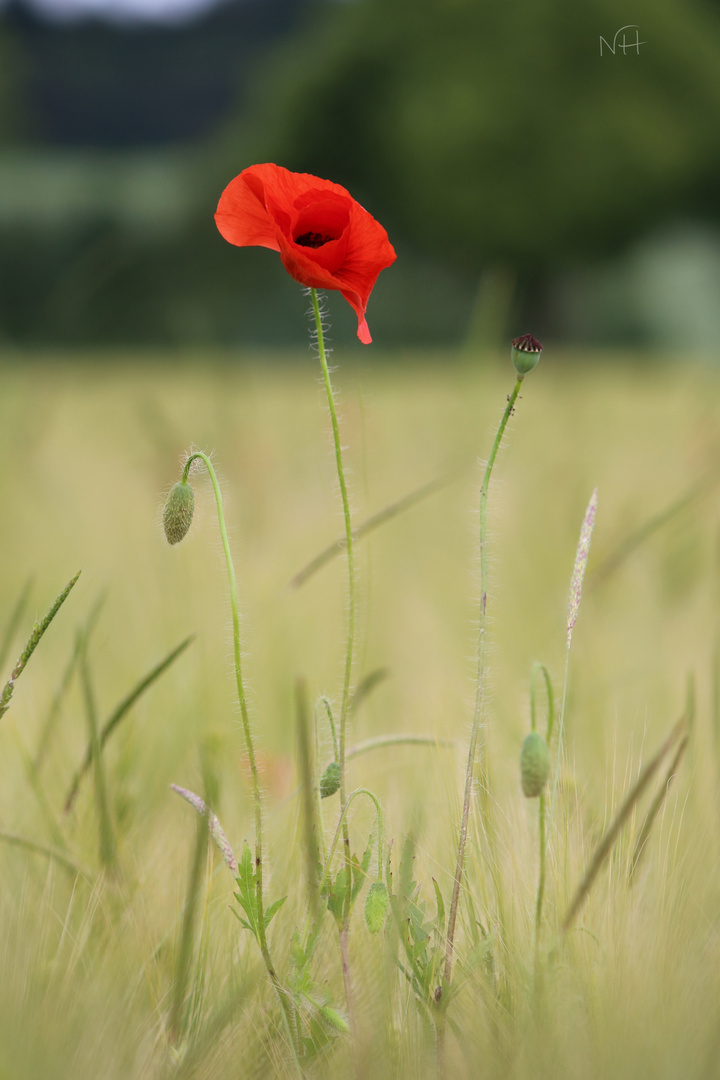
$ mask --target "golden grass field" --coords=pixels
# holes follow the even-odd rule
[[[33,577],[29,605],[0,679],[3,683],[32,626],[78,568],[83,574],[16,685],[11,709],[0,722],[0,831],[56,848],[58,833],[86,877],[17,843],[0,842],[0,1080],[293,1076],[274,1002],[252,942],[231,914],[233,881],[214,851],[209,854],[198,924],[187,1035],[179,1045],[168,1038],[168,1013],[196,830],[193,811],[168,789],[171,782],[202,791],[201,755],[218,783],[215,809],[236,852],[253,832],[250,789],[234,692],[226,580],[209,482],[196,477],[196,522],[184,543],[168,548],[160,524],[162,503],[191,445],[211,453],[222,482],[241,599],[246,679],[262,761],[271,896],[290,895],[269,933],[281,969],[305,902],[296,756],[294,681],[304,677],[311,698],[340,696],[344,649],[345,566],[341,556],[296,591],[290,577],[343,530],[325,404],[312,352],[283,355],[19,356],[0,367],[0,637],[25,582]],[[720,375],[711,367],[680,359],[547,352],[527,380],[497,463],[490,495],[490,627],[488,732],[507,923],[503,954],[471,971],[456,1001],[447,1045],[452,1077],[720,1077],[720,765],[717,684],[720,578]],[[432,877],[449,896],[474,683],[479,471],[514,379],[510,360],[372,353],[337,356],[336,382],[356,522],[459,465],[448,484],[358,543],[360,618],[355,679],[383,667],[389,672],[355,716],[349,743],[387,733],[423,733],[458,745],[385,747],[351,761],[351,787],[368,786],[381,798],[396,858],[410,829],[417,838],[416,876],[433,911]],[[559,695],[563,675],[567,594],[583,513],[595,485],[600,504],[570,666],[565,762],[548,878],[547,945],[600,836],[642,765],[683,712],[690,677],[697,702],[688,751],[667,796],[631,887],[627,870],[647,802],[639,803],[572,930],[555,953],[541,1009],[533,1006],[532,967],[538,813],[520,793],[517,755],[529,725],[529,675],[535,660],[547,664]],[[344,1036],[309,1068],[308,1076],[433,1076],[433,1042],[380,937],[369,938],[358,907],[350,941],[359,1001],[357,1040]],[[81,626],[101,594],[105,602],[89,643],[89,668],[101,720],[145,673],[189,633],[196,640],[123,720],[103,756],[118,848],[118,869],[100,872],[93,783],[87,776],[71,815],[63,815],[64,796],[89,740],[81,690],[73,678],[49,738],[35,790],[24,761],[37,755],[46,719]],[[492,938],[495,910],[482,839],[472,830],[467,881],[477,915]],[[636,531],[708,478],[707,486],[602,578],[597,571]],[[337,942],[328,924],[314,974],[343,1008]],[[363,848],[372,820],[362,808],[350,825],[356,847]],[[469,909],[461,901],[458,955],[470,949]],[[325,804],[328,829],[337,812],[337,797]]]

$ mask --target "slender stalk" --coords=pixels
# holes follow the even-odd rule
[[[349,500],[343,465],[339,429],[324,340],[324,334],[317,292],[315,288],[311,288],[310,293],[317,334],[317,345],[327,397],[332,429],[337,472],[342,501],[345,529],[345,544],[347,556],[348,580],[348,606],[347,641],[338,738],[339,790],[341,806],[346,804],[346,735],[355,635],[355,578],[353,538]],[[347,1006],[352,1018],[352,992],[348,956],[347,941],[350,917],[350,905],[348,901],[340,933],[340,937]],[[347,820],[343,819],[343,842],[348,880],[351,874],[349,833]]]
[[[252,780],[255,821],[255,846],[256,898],[258,917],[258,942],[268,975],[276,991],[289,1031],[294,1031],[294,1021],[288,995],[275,970],[268,947],[265,926],[263,886],[263,840],[262,799],[257,762],[243,682],[236,576],[227,533],[222,496],[213,464],[207,455],[197,450],[187,458],[181,480],[186,483],[193,462],[199,460],[204,464],[212,484],[215,497],[219,527],[228,574],[233,630],[234,662],[238,699]],[[290,1043],[296,1055],[294,1043]]]
[[[381,806],[377,798],[369,789],[359,788],[352,791],[343,807],[329,851],[326,857],[318,885],[318,890],[321,894],[328,881],[331,870],[333,860],[341,834],[347,820],[347,816],[350,806],[357,796],[363,795],[369,798],[373,803],[377,814],[378,836],[378,866],[382,864],[382,848],[384,833],[384,821]],[[309,919],[304,937],[306,942],[304,950],[308,957],[313,953],[322,920],[322,911],[312,926],[312,919]]]
[[[449,913],[444,968],[444,980],[446,985],[450,984],[457,913],[464,867],[470,805],[474,775],[475,764],[479,743],[480,781],[483,798],[486,830],[489,825],[489,784],[486,739],[480,737],[482,726],[481,722],[484,702],[487,589],[488,568],[487,563],[487,499],[492,471],[506,426],[515,404],[524,376],[518,376],[513,390],[508,399],[485,470],[480,493],[480,518],[479,533],[481,589],[478,640],[476,693],[470,741],[468,754],[458,850],[451,903]]]
[[[328,402],[332,428],[337,472],[342,501],[345,526],[345,545],[347,553],[348,579],[348,619],[346,656],[339,728],[339,745],[340,789],[341,803],[345,804],[345,763],[346,725],[350,692],[355,631],[355,579],[353,537],[349,500],[343,465],[338,422],[324,341],[324,335],[317,292],[313,287],[310,292],[317,333],[317,345]]]
[[[546,806],[545,793],[541,792],[539,799],[539,871],[535,926],[535,970],[537,979],[542,922],[542,913],[545,889],[546,869],[546,844],[545,839],[546,817]]]
[[[542,914],[545,890],[546,872],[546,793],[542,791],[539,796],[539,870],[535,925],[535,977],[537,985],[540,977],[539,960],[542,925]],[[549,672],[543,664],[537,662],[533,667],[531,678],[531,727],[533,731],[537,730],[535,680],[537,675],[542,674],[545,684],[548,712],[545,744],[550,748],[554,727],[555,711],[553,687]]]

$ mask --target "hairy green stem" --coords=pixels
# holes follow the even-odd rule
[[[350,693],[355,631],[355,579],[352,524],[348,494],[343,465],[339,428],[327,359],[320,308],[316,289],[311,288],[310,293],[317,334],[317,345],[327,397],[331,421],[337,472],[342,501],[345,527],[345,545],[347,553],[348,579],[348,615],[346,655],[339,727],[338,761],[340,776],[340,793],[341,805],[345,803],[346,780],[345,775],[346,740],[346,726]],[[346,848],[349,841],[344,833]]]
[[[342,501],[345,529],[345,544],[347,555],[348,579],[348,612],[346,653],[340,716],[338,745],[339,787],[341,806],[346,802],[346,735],[355,635],[355,582],[353,538],[349,500],[343,465],[339,428],[327,359],[321,314],[316,288],[311,288],[310,293],[317,334],[317,345],[327,397],[332,429],[337,472]],[[344,911],[339,935],[346,1002],[353,1031],[354,1027],[354,1007],[348,944],[351,905],[349,900]],[[341,817],[345,864],[349,881],[351,873],[351,861],[349,831],[345,815]]]
[[[480,493],[480,511],[479,534],[481,594],[480,602],[477,661],[477,674],[474,710],[468,754],[458,850],[451,903],[449,913],[444,968],[444,982],[449,986],[451,978],[456,921],[464,868],[470,804],[471,800],[476,756],[480,759],[480,781],[485,820],[484,825],[489,833],[489,786],[486,738],[480,738],[484,703],[487,589],[488,585],[487,550],[487,499],[492,471],[506,426],[515,404],[523,380],[523,376],[518,376],[513,390],[508,399],[485,470]]]
[[[262,800],[257,762],[243,682],[238,603],[235,571],[227,533],[222,496],[216,473],[209,457],[201,451],[195,451],[189,455],[183,471],[182,482],[186,484],[193,461],[200,460],[204,465],[212,484],[215,497],[219,527],[228,574],[232,617],[235,673],[238,698],[247,753],[251,771],[255,819],[255,847],[256,899],[258,915],[258,942],[268,975],[276,991],[288,1027],[291,1033],[295,1027],[292,1008],[286,991],[275,970],[268,947],[265,926],[263,887],[263,839]],[[292,1044],[295,1053],[294,1040]]]

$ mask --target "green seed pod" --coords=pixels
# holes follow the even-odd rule
[[[539,361],[543,347],[539,341],[529,334],[519,337],[512,340],[512,361],[517,374],[524,377],[536,367]]]
[[[364,911],[366,924],[370,932],[374,934],[383,929],[387,916],[389,904],[389,898],[386,885],[380,881],[376,881],[371,886],[366,899]]]
[[[163,511],[163,522],[166,539],[172,545],[179,543],[186,535],[192,523],[194,508],[194,493],[189,483],[181,480],[174,485],[169,494]]]
[[[340,784],[340,769],[338,761],[333,761],[327,767],[320,780],[320,794],[323,799],[333,795],[339,790]]]
[[[520,758],[521,784],[524,795],[528,798],[534,798],[539,796],[545,787],[550,773],[550,759],[549,752],[546,742],[538,732],[531,732],[525,739],[522,746]]]

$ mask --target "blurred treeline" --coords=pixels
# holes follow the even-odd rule
[[[387,227],[400,257],[373,294],[369,314],[373,334],[388,343],[491,341],[513,329],[572,340],[716,348],[720,335],[720,3],[716,0],[633,0],[545,0],[231,0],[191,23],[172,27],[114,26],[97,22],[47,24],[15,0],[0,24],[0,334],[6,341],[32,344],[297,342],[303,304],[272,253],[232,249],[217,235],[211,218],[220,192],[232,176],[254,161],[270,160],[342,182]],[[353,334],[353,318],[333,304],[335,338]]]

